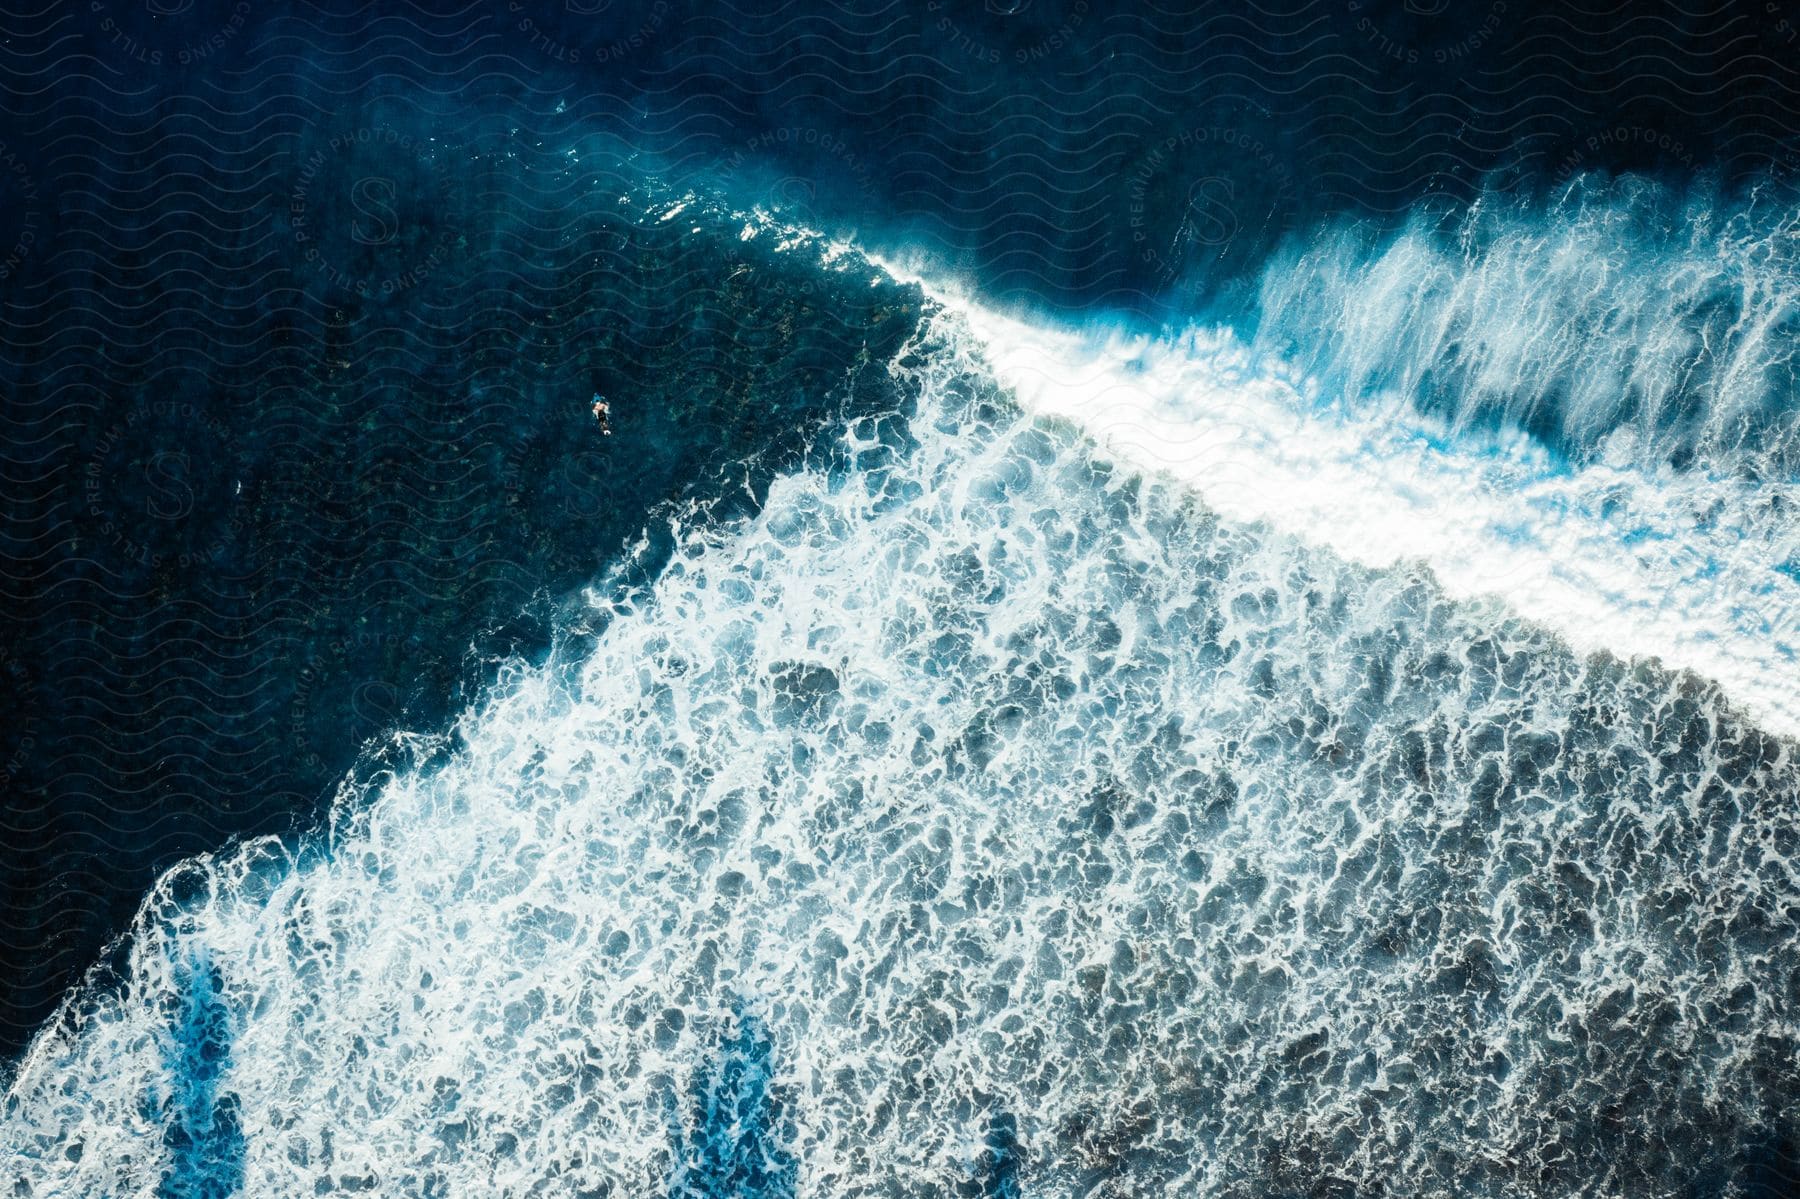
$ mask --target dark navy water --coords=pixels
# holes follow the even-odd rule
[[[1648,8],[1510,0],[1111,5],[1072,0],[746,5],[661,0],[325,5],[206,0],[41,0],[0,14],[0,775],[0,1048],[16,1059],[91,968],[99,988],[125,967],[119,935],[173,864],[269,833],[301,846],[344,779],[404,774],[420,751],[395,730],[445,731],[511,659],[542,660],[595,584],[650,586],[704,509],[720,523],[761,510],[771,486],[844,425],[917,402],[917,388],[890,369],[924,318],[919,289],[779,251],[726,210],[753,206],[959,283],[985,301],[1063,319],[1264,321],[1276,340],[1328,328],[1320,354],[1341,357],[1367,330],[1331,325],[1353,287],[1272,298],[1258,274],[1328,226],[1369,241],[1472,201],[1551,205],[1576,181],[1637,172],[1665,188],[1642,221],[1760,194],[1792,209],[1800,151],[1800,9],[1773,3]],[[1775,905],[1718,932],[1760,963],[1746,1005],[1702,1020],[1764,1022],[1757,1121],[1706,1125],[1690,1092],[1687,1134],[1723,1147],[1692,1176],[1597,1096],[1585,1145],[1518,1186],[1559,1188],[1618,1148],[1619,1180],[1680,1179],[1665,1193],[1786,1193],[1793,1187],[1797,909]],[[671,1194],[800,1195],[793,1112],[765,1018],[747,1007],[698,1036],[704,1063],[667,1092]],[[200,955],[178,962],[159,1052],[181,1089],[144,1100],[163,1116],[167,1196],[240,1194],[246,1134],[222,1079],[232,1055],[224,977]],[[1791,785],[1791,747],[1682,699],[1655,719],[1663,769],[1730,781],[1771,804]],[[1428,410],[1502,412],[1565,453],[1638,414],[1572,423],[1567,393],[1600,359],[1577,356],[1523,407],[1484,392],[1466,365],[1424,379]],[[1029,1195],[1019,1105],[989,1094],[948,1098],[969,1143],[961,1194]],[[1296,1132],[1290,1156],[1266,1159],[1262,1193],[1363,1194],[1334,1167],[1355,1152]],[[1064,1123],[1093,1195],[1131,1172],[1131,1115],[1093,1111]],[[1791,428],[1792,358],[1771,367],[1763,423],[1736,426],[1734,447]],[[1276,1107],[1295,1076],[1357,1068],[1302,1041],[1253,1101]],[[798,721],[830,716],[839,686],[794,668],[786,702]],[[1477,945],[1437,994],[1479,1005],[1494,967]],[[1423,732],[1390,769],[1424,778],[1447,751]],[[1429,941],[1436,915],[1408,908],[1375,944]],[[1528,744],[1507,749],[1520,771],[1583,790]],[[1674,1040],[1625,1073],[1651,1087],[1685,1052]],[[1333,745],[1305,710],[1265,736]],[[1701,297],[1722,337],[1754,306]],[[1704,439],[1681,432],[1668,458],[1688,467]],[[1633,1051],[1593,1034],[1590,1065]],[[1405,363],[1374,361],[1359,379],[1403,377]],[[723,199],[675,211],[690,190]]]

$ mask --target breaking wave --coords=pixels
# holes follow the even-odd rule
[[[1508,426],[1526,430],[1578,462],[1607,458],[1792,479],[1800,469],[1800,192],[1771,179],[1734,205],[1708,197],[1679,197],[1646,179],[1578,176],[1546,208],[1496,196],[1454,213],[1420,214],[1396,234],[1351,226],[1320,237],[1267,268],[1260,285],[1260,345],[1309,368],[1349,397],[1395,394],[1462,429]]]
[[[421,1195],[1678,1194],[1720,1192],[1789,1161],[1799,1092],[1800,767],[1791,744],[1751,727],[1714,683],[1640,661],[1580,653],[1491,598],[1451,599],[1423,566],[1365,566],[1265,523],[1223,518],[1180,481],[1119,466],[1067,422],[1017,407],[958,318],[941,315],[896,364],[914,397],[908,410],[857,420],[815,465],[778,480],[753,519],[678,521],[674,554],[646,590],[597,589],[584,635],[543,666],[514,668],[433,760],[343,797],[328,836],[298,851],[261,841],[172,873],[145,907],[120,986],[77,998],[19,1068],[0,1136],[27,1195],[303,1195],[355,1189]]]

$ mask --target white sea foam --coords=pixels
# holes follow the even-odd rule
[[[946,287],[932,294],[965,321],[997,376],[1031,412],[1072,420],[1120,460],[1189,484],[1217,512],[1235,520],[1263,521],[1364,564],[1423,562],[1452,596],[1498,596],[1515,611],[1556,631],[1577,649],[1652,658],[1714,678],[1770,728],[1800,734],[1800,485],[1781,474],[1746,475],[1696,461],[1677,469],[1660,454],[1646,456],[1637,430],[1617,425],[1582,459],[1555,454],[1518,428],[1480,428],[1472,408],[1443,418],[1421,411],[1410,392],[1343,391],[1343,378],[1365,385],[1374,371],[1365,363],[1323,381],[1220,328],[1160,336],[1107,328],[1082,330],[1003,315]],[[1508,268],[1503,279],[1460,279],[1450,289],[1493,321],[1488,358],[1466,369],[1488,378],[1506,372],[1526,394],[1534,384],[1526,350],[1538,346],[1543,371],[1619,385],[1621,371],[1680,377],[1682,364],[1649,348],[1601,370],[1595,345],[1565,351],[1540,316],[1570,281],[1547,274],[1527,294],[1525,274]],[[1431,274],[1422,249],[1402,238],[1369,268],[1385,282],[1365,287],[1343,325],[1357,346],[1399,341],[1424,360],[1442,356],[1430,333],[1408,333],[1421,321],[1419,288],[1405,287],[1402,276]],[[1294,299],[1316,268],[1287,267],[1294,275],[1267,286]],[[1800,413],[1800,394],[1789,388],[1787,416]],[[1507,325],[1501,306],[1518,309],[1519,325]],[[1476,276],[1501,268],[1484,261],[1471,269]],[[1657,333],[1665,343],[1684,340],[1679,331]]]
[[[600,631],[577,659],[513,673],[461,725],[461,747],[344,800],[328,842],[296,862],[263,845],[192,865],[167,880],[141,919],[123,988],[88,995],[33,1050],[8,1095],[0,1143],[24,1195],[385,1193],[454,1196],[725,1194],[749,1161],[770,1162],[768,1195],[1023,1195],[1308,1193],[1665,1194],[1726,1171],[1780,1120],[1793,1091],[1792,945],[1777,930],[1799,903],[1800,791],[1787,749],[1739,723],[1708,687],[1606,657],[1580,661],[1494,603],[1453,603],[1416,570],[1360,568],[1303,540],[1207,512],[1180,486],[1116,468],[1069,428],[1030,419],[990,386],[966,332],[942,323],[904,357],[918,409],[849,428],[836,461],[778,480],[759,516],[728,528],[691,523],[647,595],[596,595]],[[1152,380],[1173,369],[1141,346],[1123,366],[1089,352],[1093,381],[1062,366],[1062,341],[977,320],[1034,403],[1074,411],[1121,368]],[[1282,393],[1201,339],[1168,352],[1247,414],[1236,446]]]
[[[1800,471],[1800,191],[1769,179],[1739,199],[1678,196],[1647,180],[1582,177],[1543,205],[1494,195],[1464,210],[1419,215],[1391,234],[1353,226],[1319,233],[1265,268],[1255,321],[1259,345],[1305,366],[1352,403],[1390,392],[1464,430],[1504,426],[1529,428],[1571,459],[1688,464],[1723,474],[1794,478]]]
[[[1676,1194],[1723,1186],[1748,1160],[1776,1156],[1800,1082],[1800,972],[1790,928],[1800,905],[1800,771],[1791,746],[1747,724],[1715,685],[1614,656],[1637,651],[1696,668],[1772,725],[1794,721],[1791,499],[1780,482],[1676,470],[1628,453],[1562,465],[1526,437],[1435,427],[1407,402],[1332,395],[1221,331],[1157,338],[1057,330],[951,298],[900,363],[917,408],[853,425],[832,459],[777,481],[757,517],[721,528],[693,513],[667,566],[644,594],[596,590],[591,645],[542,667],[510,670],[438,758],[343,796],[326,836],[294,856],[264,842],[191,863],[164,879],[137,922],[123,985],[82,993],[20,1066],[0,1121],[0,1149],[20,1196],[414,1194],[429,1196],[899,1194]]]
[[[1321,232],[1265,269],[1250,341],[1221,326],[1150,335],[1113,322],[1079,327],[1003,314],[921,265],[880,262],[962,319],[996,375],[1030,412],[1074,421],[1122,462],[1182,481],[1228,518],[1264,522],[1369,566],[1421,561],[1454,597],[1495,596],[1579,649],[1647,658],[1714,679],[1770,729],[1800,736],[1800,194],[1771,180],[1734,202],[1676,196],[1645,180],[1576,176],[1548,206],[1491,197],[1465,211],[1418,217],[1390,235],[1355,226]]]

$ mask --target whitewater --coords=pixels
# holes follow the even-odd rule
[[[515,666],[419,763],[345,789],[324,834],[297,847],[261,840],[183,866],[145,904],[119,982],[77,995],[16,1071],[0,1136],[17,1195],[642,1195],[1727,1194],[1757,1162],[1782,1160],[1800,1077],[1800,767],[1795,755],[1796,535],[1778,404],[1749,446],[1689,392],[1534,437],[1484,398],[1449,413],[1420,395],[1415,362],[1480,373],[1525,341],[1416,345],[1390,362],[1332,372],[1277,351],[1334,278],[1338,313],[1371,315],[1389,268],[1429,266],[1443,245],[1417,229],[1380,245],[1343,240],[1273,269],[1257,334],[1076,329],[995,312],[939,286],[932,315],[891,367],[911,398],[904,410],[852,420],[743,519],[673,514],[674,553],[645,586],[603,581],[549,662]],[[1438,260],[1464,322],[1490,317],[1454,257]],[[1473,261],[1483,271],[1532,252],[1506,225]],[[1742,308],[1779,332],[1792,292]],[[874,270],[839,246],[819,269]]]
[[[1073,421],[1122,462],[1186,482],[1221,516],[1267,523],[1364,564],[1424,563],[1451,596],[1501,598],[1511,610],[1555,630],[1576,650],[1656,659],[1717,681],[1767,729],[1800,735],[1800,203],[1782,207],[1755,190],[1739,210],[1721,218],[1716,201],[1676,203],[1646,183],[1629,179],[1608,185],[1579,179],[1548,212],[1494,202],[1448,219],[1419,219],[1385,240],[1351,229],[1330,230],[1264,272],[1252,337],[1223,325],[1143,332],[1122,321],[1064,328],[996,311],[907,263],[889,269],[923,285],[973,331],[995,373],[1031,412]]]

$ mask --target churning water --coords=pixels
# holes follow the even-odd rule
[[[19,1068],[0,1133],[23,1195],[855,1195],[1714,1194],[1788,1168],[1800,1005],[1800,769],[1791,740],[1795,577],[1782,573],[1789,479],[1718,469],[1724,416],[1664,420],[1661,394],[1716,406],[1749,368],[1707,358],[1703,378],[1556,425],[1583,438],[1639,427],[1693,453],[1563,453],[1475,423],[1549,338],[1559,388],[1661,369],[1604,353],[1604,321],[1578,346],[1494,321],[1509,302],[1536,321],[1545,302],[1507,289],[1564,235],[1547,223],[1531,247],[1510,234],[1462,275],[1422,231],[1367,252],[1326,241],[1328,288],[1270,275],[1260,338],[1315,327],[1340,366],[1283,365],[1221,330],[1166,339],[1048,329],[945,301],[892,364],[905,404],[849,422],[746,517],[679,516],[670,560],[642,587],[602,582],[549,662],[517,667],[415,764],[341,796],[328,833],[296,850],[256,841],[167,876],[139,918],[123,983],[76,998]],[[1742,331],[1767,316],[1748,297],[1729,319],[1707,307],[1692,337],[1783,370]],[[1424,305],[1459,329],[1460,358],[1426,372],[1399,331],[1416,328]],[[1584,608],[1558,609],[1585,570],[1623,581]],[[1369,296],[1433,265],[1435,283],[1380,311]],[[1755,400],[1768,428],[1791,429],[1792,391]],[[1429,372],[1437,402],[1404,405]]]

